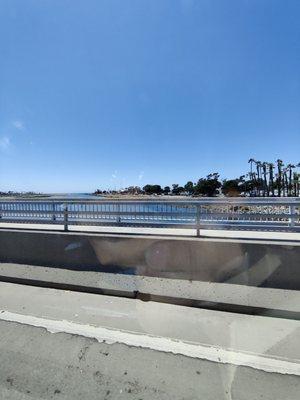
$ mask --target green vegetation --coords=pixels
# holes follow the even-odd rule
[[[33,191],[24,192],[6,191],[8,192],[0,191],[0,197],[14,197],[14,198],[18,197],[22,198],[22,197],[26,198],[30,198],[30,197],[34,198],[41,197],[47,197],[47,195],[41,193],[31,192]]]
[[[279,159],[274,164],[269,162],[262,162],[251,158],[248,162],[251,170],[246,174],[234,179],[226,179],[220,180],[220,176],[217,172],[209,174],[205,178],[201,178],[195,183],[188,181],[183,187],[176,183],[163,188],[157,184],[148,184],[141,188],[137,186],[132,186],[116,192],[96,190],[95,194],[124,194],[135,195],[139,194],[154,195],[175,195],[204,196],[211,197],[219,195],[232,196],[272,197],[291,196],[299,197],[300,193],[300,173],[296,169],[300,167],[300,163],[284,165],[283,161]]]

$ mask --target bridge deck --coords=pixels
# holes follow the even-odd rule
[[[0,300],[1,304],[0,323],[0,348],[2,361],[0,365],[0,398],[23,399],[80,398],[97,399],[193,399],[226,400],[234,398],[251,400],[262,398],[269,400],[288,398],[292,400],[297,399],[300,389],[299,370],[299,321],[265,317],[240,315],[130,299],[108,297],[84,293],[77,293],[5,283],[0,283]]]

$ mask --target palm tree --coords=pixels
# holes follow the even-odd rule
[[[261,171],[262,163],[259,161],[255,161],[257,173],[257,186],[258,191],[257,193],[259,197],[261,194],[261,174],[262,176]]]
[[[250,162],[250,172],[252,175],[253,171],[253,163],[256,163],[256,160],[252,158],[251,157],[248,161],[249,164]]]
[[[288,189],[288,177],[287,172],[288,172],[287,168],[284,168],[282,171],[282,190],[284,198],[286,195],[287,197]]]
[[[269,169],[269,191],[271,191],[273,198],[275,194],[274,189],[274,165],[273,163],[269,163],[268,165]]]
[[[288,179],[287,192],[288,196],[292,196],[292,171],[295,167],[296,166],[292,164],[288,164],[286,168],[286,170],[288,173]]]
[[[295,172],[293,172],[293,182],[292,187],[293,185],[292,195],[297,197],[298,195],[299,197],[299,175],[300,177],[299,173]]]
[[[298,172],[294,172],[294,195],[298,197],[299,196],[300,186],[300,182],[299,177],[300,179],[300,174]],[[300,163],[297,163],[295,166],[295,168],[299,168],[300,167]]]
[[[267,170],[268,164],[267,162],[263,162],[262,164],[263,176],[263,196],[269,196],[269,192],[267,180]]]
[[[278,197],[281,197],[282,189],[282,169],[283,165],[284,165],[282,160],[280,159],[279,159],[275,162],[277,162],[278,174]]]

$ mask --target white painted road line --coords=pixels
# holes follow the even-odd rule
[[[213,346],[207,346],[197,343],[189,343],[163,337],[157,337],[110,329],[103,327],[97,327],[89,325],[82,325],[67,321],[58,321],[7,312],[3,311],[0,316],[0,319],[10,322],[15,322],[36,327],[41,327],[52,333],[65,333],[82,336],[95,339],[99,342],[106,342],[107,344],[120,343],[130,346],[146,348],[153,350],[183,355],[189,357],[203,359],[224,364],[230,364],[240,366],[246,366],[272,373],[288,374],[300,376],[300,367],[299,363],[277,359],[264,355],[244,353]]]
[[[99,295],[42,288],[0,282],[0,320],[15,322],[32,326],[46,328],[50,333],[63,332],[96,339],[100,342],[117,343],[160,351],[227,364],[248,366],[260,370],[284,374],[300,375],[300,356],[299,352],[300,330],[300,321],[289,320],[259,316],[255,316],[192,308],[181,306]]]

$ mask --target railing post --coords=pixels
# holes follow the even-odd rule
[[[64,231],[68,231],[68,206],[66,205],[64,205]]]
[[[52,213],[53,211],[52,217],[52,221],[55,222],[56,220],[55,208],[55,204],[53,201],[52,206]]]
[[[116,216],[116,222],[117,224],[121,223],[120,209],[120,205],[121,204],[117,203],[116,208],[117,208],[117,212],[118,214]]]
[[[295,225],[295,221],[296,211],[296,207],[295,205],[291,205],[290,208],[290,221],[289,225],[292,229]]]
[[[196,207],[196,236],[199,237],[200,237],[200,206],[201,208],[200,204],[197,204]]]

